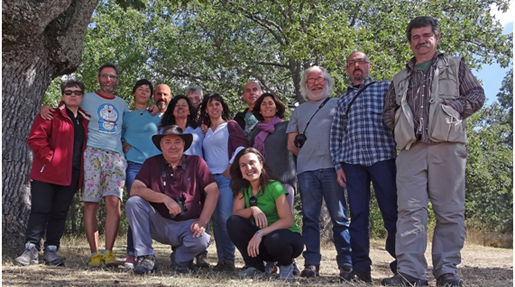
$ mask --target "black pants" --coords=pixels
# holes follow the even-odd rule
[[[264,265],[263,261],[272,262],[277,261],[280,266],[292,264],[294,258],[298,257],[302,253],[304,246],[300,233],[293,232],[287,229],[282,229],[276,230],[263,237],[262,241],[259,247],[259,255],[256,257],[250,257],[247,252],[248,243],[259,228],[251,223],[251,221],[240,216],[232,215],[227,221],[227,230],[231,240],[240,252],[244,260],[246,266],[250,267],[254,267],[264,272]]]
[[[26,235],[26,242],[34,243],[38,251],[40,249],[40,241],[46,231],[46,238],[44,246],[54,245],[59,247],[60,241],[64,231],[67,214],[77,188],[79,179],[79,171],[72,173],[72,180],[70,186],[64,186],[42,182],[34,179],[31,183],[31,200],[32,204],[31,211],[27,226]]]

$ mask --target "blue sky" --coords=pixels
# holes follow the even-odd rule
[[[501,86],[502,81],[509,69],[510,68],[502,68],[498,65],[484,65],[481,70],[474,70],[472,71],[477,78],[483,82],[483,86],[487,100],[486,104],[490,105],[496,100],[496,96]],[[511,1],[510,8],[508,12],[503,14],[499,13],[494,14],[504,27],[504,34],[509,34],[507,33],[513,32],[513,6],[514,1]],[[512,60],[511,66],[513,66],[513,62]],[[496,11],[496,8],[491,10]]]

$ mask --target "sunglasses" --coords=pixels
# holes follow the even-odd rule
[[[258,202],[256,197],[254,196],[252,196],[249,200],[249,204],[251,207],[256,206],[257,206],[257,204]]]
[[[78,90],[65,90],[64,93],[65,95],[69,96],[73,94],[78,96],[82,96],[83,94],[83,92]]]

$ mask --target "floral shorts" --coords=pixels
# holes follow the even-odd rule
[[[82,201],[87,202],[99,202],[102,197],[111,195],[116,196],[122,200],[123,190],[125,182],[125,173],[127,165],[124,155],[113,151],[92,147],[87,147],[84,153],[84,184]]]

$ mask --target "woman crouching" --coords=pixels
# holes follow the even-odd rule
[[[293,259],[299,256],[303,250],[303,244],[299,229],[294,223],[294,217],[287,199],[288,194],[279,180],[270,172],[270,168],[264,163],[263,156],[254,148],[247,148],[239,152],[230,170],[231,176],[231,187],[234,196],[233,215],[227,220],[227,228],[230,238],[241,254],[245,262],[246,269],[237,274],[243,277],[263,276],[265,267],[264,261],[270,262],[277,261],[280,269],[279,279],[293,279]]]

